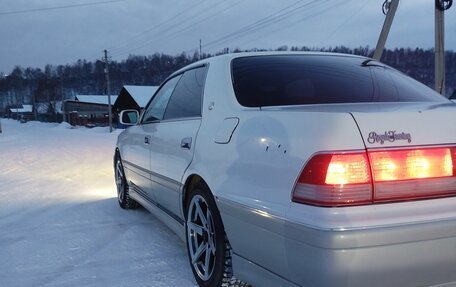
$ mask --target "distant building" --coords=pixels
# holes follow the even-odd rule
[[[8,116],[14,119],[20,119],[26,121],[33,120],[34,116],[33,105],[17,105],[19,106],[11,107],[9,109],[9,114]]]
[[[119,124],[117,120],[121,111],[123,110],[132,109],[137,110],[140,114],[159,87],[157,86],[143,86],[125,85],[121,90],[118,97],[113,106],[114,118],[118,128],[126,128]]]
[[[69,99],[64,101],[63,108],[63,112],[68,122],[72,125],[95,126],[106,126],[109,124],[108,111],[108,96],[104,95],[78,95],[73,99]],[[116,100],[118,96],[111,96],[111,106]]]
[[[141,112],[152,97],[158,88],[158,86],[141,86],[125,85],[121,90],[113,106],[113,112],[117,115],[123,110],[130,109],[134,109]]]

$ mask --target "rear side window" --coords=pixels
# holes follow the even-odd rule
[[[340,56],[306,55],[277,55],[275,56],[260,56],[236,58],[232,62],[232,70],[233,84],[236,97],[240,104],[247,107],[336,103],[386,102],[393,101],[446,101],[441,96],[429,89],[424,92],[417,93],[422,87],[419,83],[389,68],[383,68],[377,73],[390,73],[388,83],[375,83],[374,70],[375,66],[363,65],[364,58]],[[394,89],[388,88],[382,89],[377,85],[390,85],[394,82]]]
[[[423,84],[393,69],[384,67],[372,67],[372,69],[376,83],[378,94],[380,98],[378,101],[400,102],[417,101],[426,102],[443,100],[442,96]]]
[[[164,119],[170,119],[194,117],[201,117],[201,111],[203,91],[207,68],[205,67],[201,67],[189,70],[184,73],[176,87],[166,109]]]

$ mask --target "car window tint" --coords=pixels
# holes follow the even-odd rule
[[[177,85],[170,100],[163,119],[170,119],[192,117],[197,117],[201,116],[201,110],[204,82],[206,75],[207,68],[205,67],[198,68],[186,71]]]
[[[418,82],[411,78],[393,69],[385,67],[372,67],[373,72],[374,70],[377,87],[377,101],[384,102],[416,102],[423,101],[427,102],[432,101],[440,101],[445,100],[442,96],[423,84]]]
[[[297,105],[335,103],[352,103],[384,101],[417,101],[430,100],[409,92],[415,89],[419,89],[420,84],[413,80],[396,79],[405,76],[390,69],[386,69],[399,75],[391,75],[389,82],[394,82],[396,93],[384,92],[376,92],[372,70],[372,66],[363,64],[365,58],[355,57],[319,55],[280,55],[276,56],[260,56],[236,58],[232,62],[232,74],[235,96],[240,104],[247,107],[254,107],[284,105]],[[391,87],[384,86],[385,90],[391,90]],[[377,85],[384,85],[382,82]]]
[[[143,118],[142,122],[149,122],[158,120],[162,120],[167,106],[170,98],[178,82],[182,75],[179,75],[167,81],[160,89],[153,98],[147,107],[145,112]]]
[[[241,105],[249,107],[284,105],[318,104],[325,103],[340,103],[372,100],[373,94],[372,78],[369,69],[361,68],[362,59],[350,57],[337,57],[302,55],[285,55],[281,56],[263,56],[238,58],[232,61],[232,69],[234,88],[237,99]]]

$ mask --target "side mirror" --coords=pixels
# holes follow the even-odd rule
[[[122,110],[119,117],[120,121],[120,123],[124,125],[135,125],[138,123],[139,119],[139,114],[137,110]]]

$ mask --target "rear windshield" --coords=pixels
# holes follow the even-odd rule
[[[445,98],[422,84],[390,68],[377,64],[366,63],[366,58],[320,55],[277,55],[275,56],[257,56],[236,58],[232,62],[232,73],[234,89],[237,100],[242,105],[248,107],[337,103],[388,102],[446,102]]]

